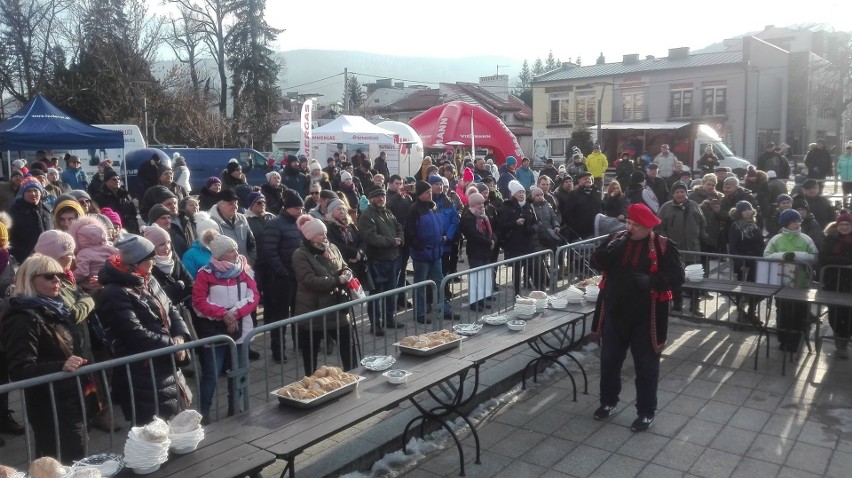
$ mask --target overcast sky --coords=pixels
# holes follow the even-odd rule
[[[651,2],[621,0],[578,2],[562,2],[551,0],[527,0],[504,2],[465,0],[400,1],[396,0],[331,0],[298,2],[267,0],[267,21],[273,26],[287,30],[279,36],[279,50],[309,49],[307,48],[364,51],[391,55],[464,57],[474,55],[503,55],[520,59],[545,58],[551,48],[555,57],[565,60],[581,55],[584,64],[593,63],[601,51],[609,61],[620,61],[622,54],[632,54],[664,56],[669,48],[687,46],[697,49],[730,37],[762,29],[767,25],[783,26],[807,23],[830,23],[838,30],[852,31],[852,2],[835,0],[812,0],[805,2],[752,2],[745,0],[686,1],[662,0]]]

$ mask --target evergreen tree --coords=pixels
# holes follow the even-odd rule
[[[532,72],[532,76],[535,77],[540,75],[545,72],[545,69],[544,64],[541,59],[542,58],[537,58],[534,63],[533,65]]]
[[[366,97],[366,92],[364,86],[360,84],[359,80],[354,75],[349,77],[347,86],[346,86],[348,95],[349,107],[349,112],[357,111],[365,105]]]
[[[604,64],[607,62],[602,51],[596,61],[597,66],[598,65]]]
[[[231,28],[226,45],[228,65],[232,73],[231,82],[231,94],[233,101],[233,111],[234,125],[247,135],[247,139],[252,144],[256,141],[265,141],[270,138],[275,129],[281,94],[277,86],[278,77],[281,67],[274,57],[274,50],[270,47],[281,31],[268,25],[264,18],[265,0],[233,0],[232,10],[237,17],[243,19]]]
[[[82,35],[78,57],[64,76],[57,81],[57,88],[64,87],[68,94],[66,104],[58,103],[72,114],[89,123],[118,123],[129,122],[142,123],[143,103],[147,100],[149,108],[159,103],[160,91],[151,72],[148,58],[150,45],[144,45],[142,31],[146,14],[143,0],[89,0],[79,5],[80,27]]]
[[[521,72],[518,76],[518,81],[514,90],[513,94],[521,99],[527,106],[532,106],[532,92],[531,83],[533,76],[526,58],[523,63]]]

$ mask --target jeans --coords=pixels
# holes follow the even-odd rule
[[[203,416],[209,417],[210,411],[217,386],[220,373],[224,367],[224,363],[228,350],[227,346],[221,345],[214,346],[207,346],[203,347],[199,355],[202,369],[202,376],[200,382],[199,395],[200,411]],[[241,351],[244,344],[237,344],[238,367],[243,368],[247,366]],[[228,398],[230,403],[231,398],[235,392],[229,382]],[[238,390],[241,390],[241,386],[237,386]],[[237,398],[241,398],[241,394]],[[232,410],[230,406],[228,410]]]
[[[638,415],[654,417],[657,406],[657,388],[659,375],[660,355],[656,354],[652,346],[650,324],[647,312],[639,313],[632,317],[616,317],[608,313],[603,325],[601,337],[601,360],[600,401],[601,405],[614,406],[618,404],[621,387],[621,371],[628,347],[632,353],[636,375],[635,384],[637,395],[636,406]]]
[[[368,262],[368,266],[373,279],[375,288],[372,293],[375,294],[392,290],[396,287],[396,283],[398,278],[398,262],[396,259],[388,261],[372,261]],[[396,307],[396,296],[390,295],[379,301],[372,301],[368,303],[368,314],[372,325],[386,326],[394,323]]]
[[[414,267],[414,282],[416,283],[427,280],[432,280],[439,288],[444,276],[442,270],[442,264],[441,257],[431,262],[427,262],[413,261]],[[425,293],[425,288],[422,287],[415,290],[415,318],[420,319],[425,317],[426,300]],[[449,304],[445,302],[443,305],[443,316],[451,315],[451,309]]]

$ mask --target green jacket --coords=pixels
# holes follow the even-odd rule
[[[797,264],[783,263],[779,265],[779,273],[781,277],[781,285],[800,288],[808,288],[810,281],[809,268],[800,263],[815,264],[818,251],[812,239],[807,234],[782,230],[782,232],[772,237],[768,242],[764,252],[764,257],[774,259],[783,259],[786,254],[790,252],[794,253]]]
[[[404,240],[403,227],[386,207],[381,208],[371,205],[364,211],[358,221],[358,225],[362,238],[366,244],[367,260],[372,261],[385,261],[396,260],[399,256],[399,249],[401,245],[397,246],[395,239]]]

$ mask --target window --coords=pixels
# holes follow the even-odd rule
[[[622,119],[626,121],[631,120],[645,120],[644,91],[635,91],[622,93],[622,106],[623,110],[622,115]]]
[[[565,139],[550,139],[550,157],[557,158],[564,158],[565,152]]]
[[[576,120],[578,123],[593,124],[597,123],[596,110],[596,97],[594,92],[576,92]]]
[[[703,87],[702,114],[706,116],[719,115],[724,115],[726,112],[726,87]]]
[[[689,117],[692,115],[692,97],[693,93],[691,89],[673,89],[671,92],[671,102],[670,117],[674,118]]]
[[[567,124],[570,122],[569,115],[570,111],[568,98],[553,98],[551,101],[549,124],[553,125],[556,124]]]

